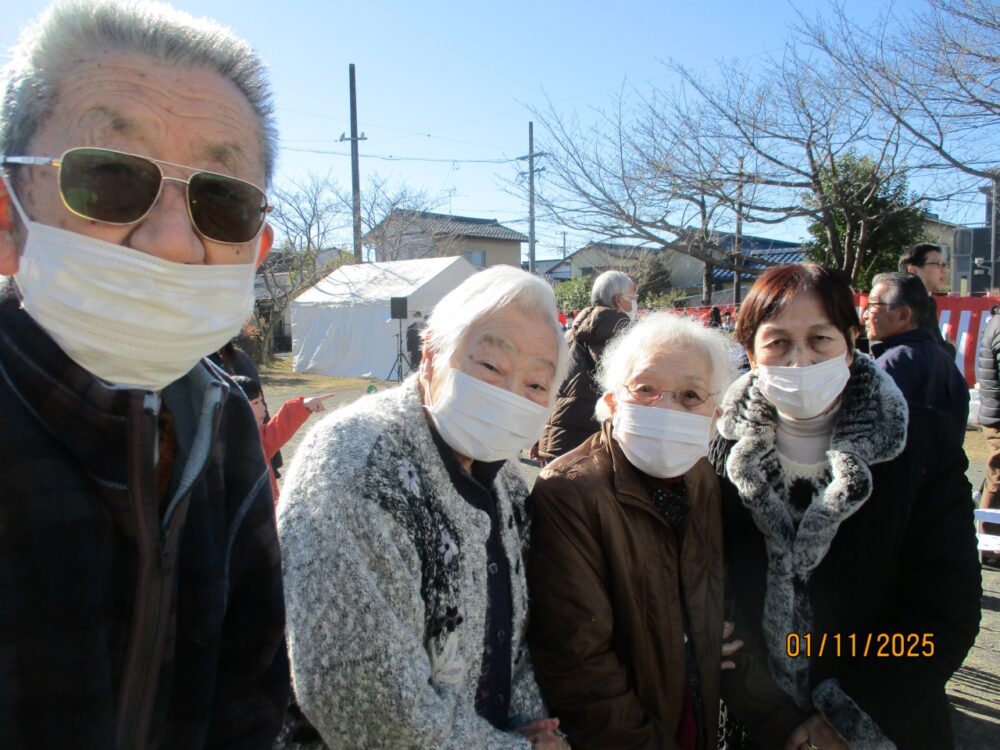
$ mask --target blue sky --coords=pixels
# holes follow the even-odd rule
[[[350,186],[350,158],[302,150],[349,153],[348,143],[338,143],[341,132],[349,131],[348,63],[357,66],[359,126],[369,139],[361,144],[361,182],[372,172],[443,197],[436,210],[495,219],[527,234],[527,203],[502,189],[524,165],[468,162],[507,159],[527,154],[528,106],[542,104],[546,95],[564,112],[605,105],[623,84],[669,86],[673,80],[660,61],[669,57],[709,73],[722,56],[753,62],[781,50],[796,19],[795,7],[810,15],[827,6],[815,0],[742,0],[603,2],[588,0],[477,2],[366,0],[359,2],[275,2],[174,0],[173,5],[198,15],[207,14],[235,29],[261,52],[271,67],[282,145],[277,182],[327,172],[342,186]],[[0,61],[5,61],[20,29],[48,4],[39,0],[21,0],[7,5],[0,31]],[[539,221],[537,257],[555,257],[561,251],[562,227]],[[846,7],[859,21],[874,17],[879,3],[845,0]],[[769,236],[802,240],[803,227],[769,228]],[[442,161],[394,161],[372,158],[366,154]],[[895,10],[919,4],[914,0],[900,0]],[[585,239],[570,235],[570,249]]]

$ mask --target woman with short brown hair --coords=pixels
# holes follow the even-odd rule
[[[979,618],[980,583],[966,459],[957,443],[936,441],[941,419],[922,407],[909,407],[890,378],[852,345],[860,325],[850,287],[840,273],[811,264],[772,267],[757,279],[739,313],[735,336],[746,347],[752,369],[728,390],[711,456],[722,479],[722,507],[729,590],[735,607],[736,634],[747,643],[723,681],[723,694],[732,713],[746,724],[759,747],[835,750],[841,748],[947,748],[953,745],[944,686],[975,640]]]

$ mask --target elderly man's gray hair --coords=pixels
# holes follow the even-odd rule
[[[598,276],[593,283],[591,294],[591,304],[609,307],[614,307],[614,298],[619,295],[629,294],[633,286],[633,282],[628,275],[620,271],[607,271]]]
[[[469,327],[484,317],[509,304],[516,306],[532,316],[536,325],[553,330],[557,345],[556,375],[550,394],[550,402],[554,401],[557,389],[565,377],[568,369],[568,351],[559,320],[555,297],[550,286],[538,277],[513,267],[500,265],[476,273],[440,300],[429,317],[424,339],[426,348],[444,361],[449,363]]]
[[[883,291],[880,301],[892,307],[906,306],[910,308],[912,315],[912,322],[918,328],[923,326],[930,315],[930,300],[923,282],[918,276],[907,272],[889,272],[877,274],[872,281],[872,290],[881,285]]]
[[[616,335],[606,347],[597,369],[596,378],[604,393],[611,392],[617,396],[625,384],[640,356],[681,350],[702,355],[708,360],[713,404],[720,404],[726,390],[733,380],[735,374],[729,355],[730,343],[727,337],[716,329],[711,329],[692,319],[668,312],[659,312],[648,315]],[[595,415],[600,423],[612,415],[602,397],[596,405]]]
[[[62,0],[49,8],[23,32],[3,75],[5,88],[0,115],[0,148],[5,155],[26,154],[31,139],[54,109],[62,78],[81,59],[99,50],[141,54],[161,64],[182,67],[200,67],[214,71],[235,85],[243,94],[259,119],[258,128],[267,184],[272,180],[276,158],[277,133],[270,88],[264,63],[251,46],[225,27],[207,19],[199,19],[160,3],[131,0]]]

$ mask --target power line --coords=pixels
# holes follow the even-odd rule
[[[387,161],[410,162],[442,163],[451,164],[505,164],[517,162],[519,158],[485,159],[413,157],[378,154],[360,154],[359,157]],[[298,148],[287,146],[280,146],[282,151],[350,157],[351,153],[330,150]]]

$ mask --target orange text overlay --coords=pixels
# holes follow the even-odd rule
[[[786,655],[791,658],[834,657],[917,658],[934,656],[934,633],[789,633],[786,638]]]

